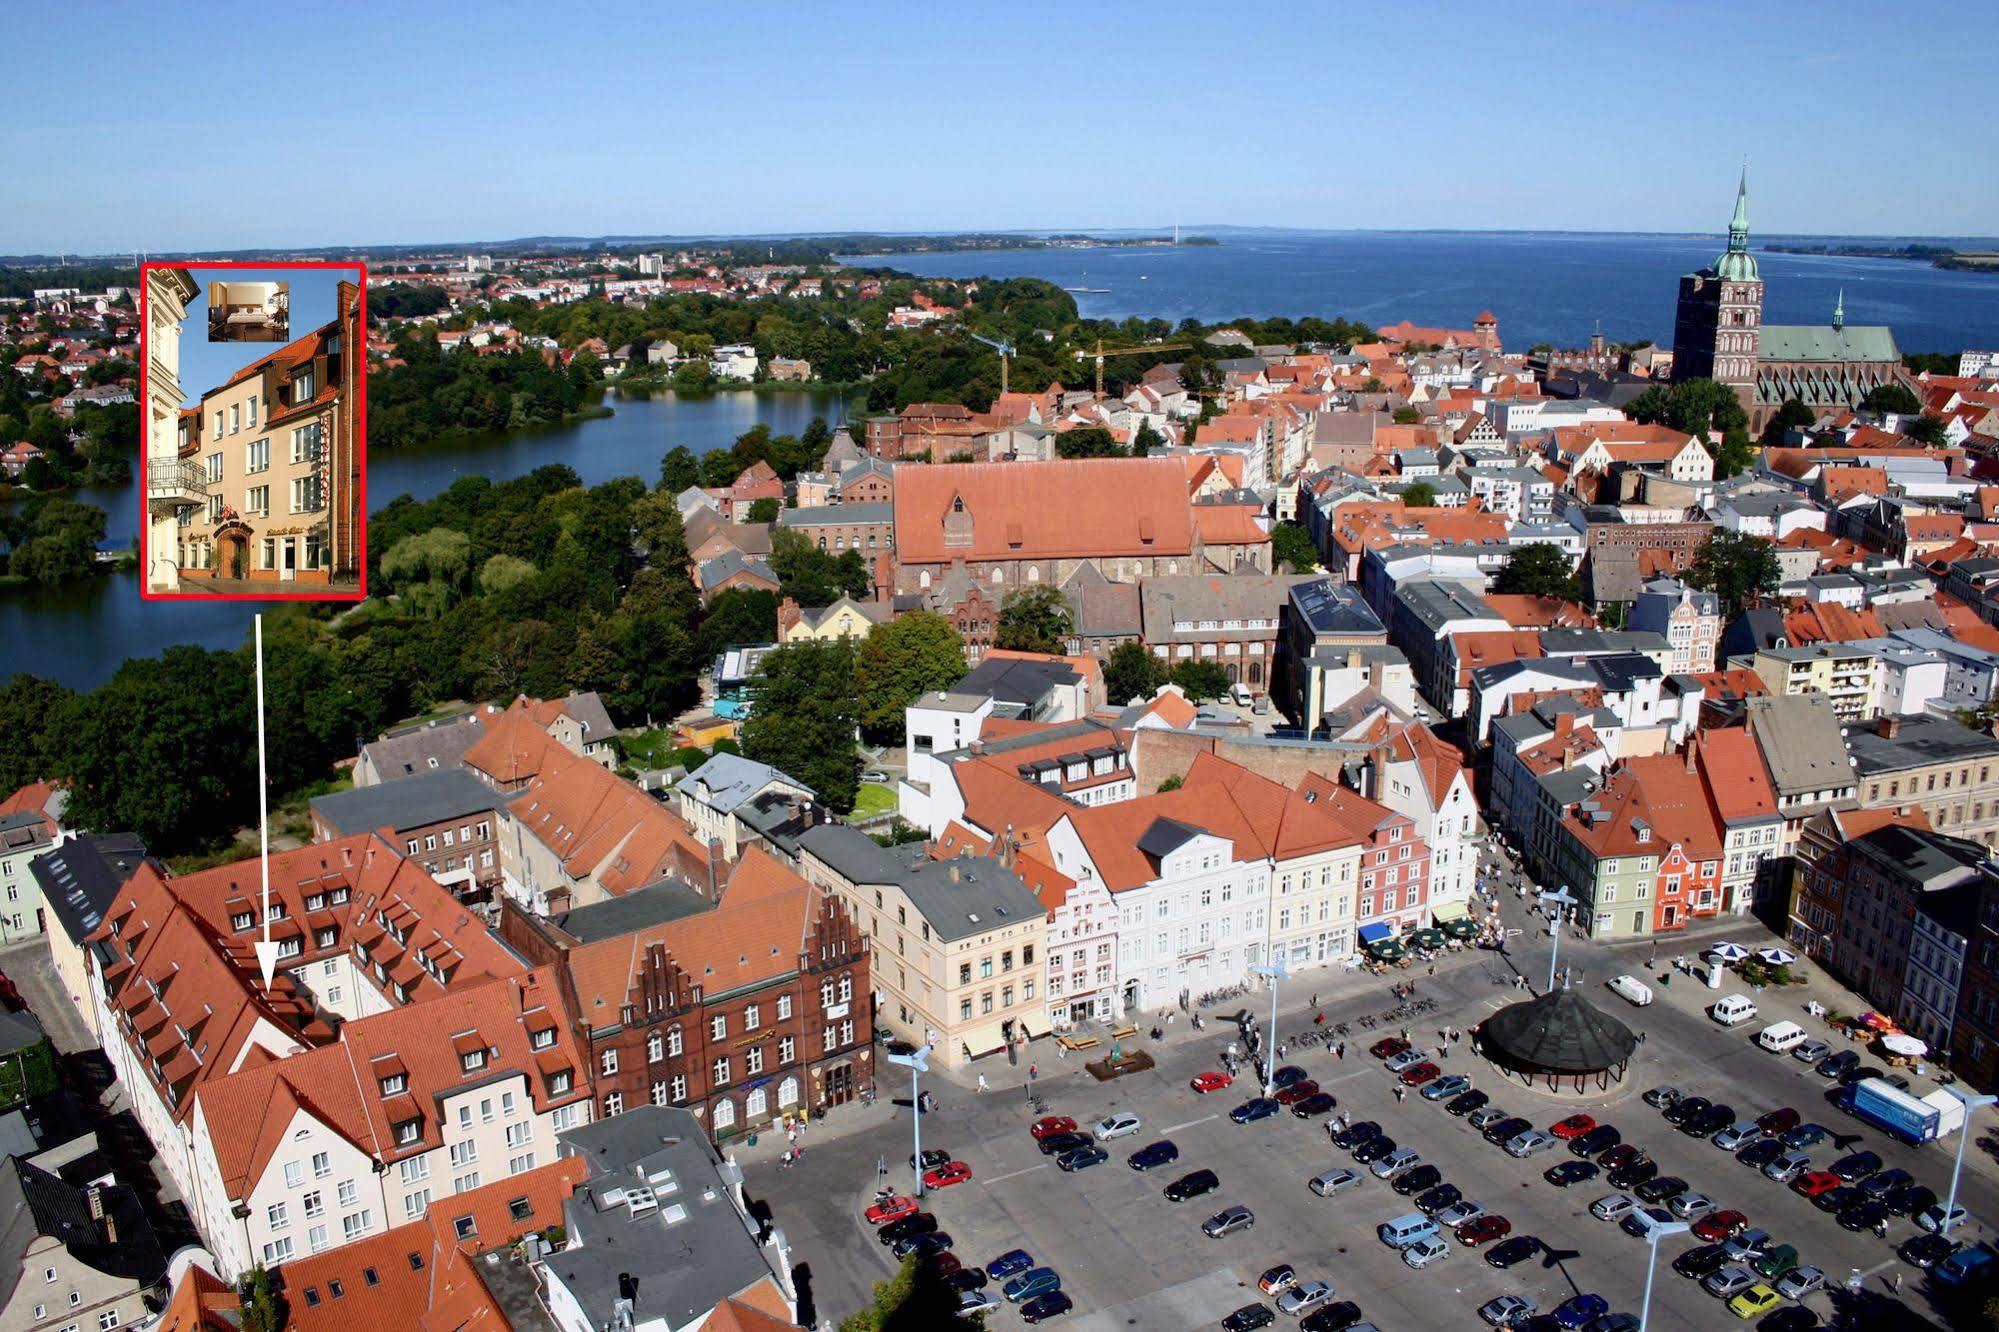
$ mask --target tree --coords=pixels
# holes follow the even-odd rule
[[[239,1292],[242,1332],[281,1332],[287,1317],[285,1305],[265,1267],[260,1264],[250,1270]]]
[[[842,814],[852,809],[859,783],[860,761],[855,739],[859,716],[854,688],[855,652],[849,641],[798,641],[765,654],[749,684],[752,706],[741,735],[744,756],[776,767],[812,788],[829,807]]]
[[[63,718],[76,699],[75,693],[59,683],[20,671],[0,689],[0,792],[12,793],[22,786],[54,775],[64,728]]]
[[[811,540],[794,529],[776,526],[772,532],[771,550],[768,562],[779,580],[783,592],[805,607],[824,607],[844,595],[864,598],[871,591],[872,581],[867,565],[858,550],[850,550],[834,555],[817,547]]]
[[[1180,774],[1170,775],[1160,782],[1156,789],[1158,793],[1165,793],[1180,789],[1184,783],[1184,779]]]
[[[1816,418],[1813,412],[1798,399],[1792,398],[1785,401],[1766,426],[1760,442],[1767,447],[1780,446],[1790,429],[1808,427],[1813,424]]]
[[[938,1277],[934,1265],[918,1255],[907,1257],[894,1277],[875,1283],[872,1303],[839,1322],[838,1332],[946,1332],[976,1332],[983,1323],[972,1321],[958,1311],[957,1294]]]
[[[668,451],[662,460],[660,488],[669,495],[677,495],[687,489],[700,487],[701,481],[700,460],[687,446],[679,445]]]
[[[104,538],[107,517],[101,509],[60,496],[38,497],[25,523],[26,533],[12,557],[10,572],[39,583],[51,584],[82,576],[93,570],[96,544]]]
[[[752,502],[747,515],[747,522],[754,524],[774,523],[779,516],[782,506],[778,499],[771,497],[763,497]]]
[[[686,545],[684,523],[675,500],[676,492],[663,486],[634,501],[629,513],[636,539],[647,552],[649,561],[655,567],[679,572],[688,561],[690,555]]]
[[[441,527],[403,537],[383,555],[380,567],[382,577],[417,613],[433,619],[443,614],[461,593],[471,565],[471,541],[464,533],[447,528]]]
[[[1056,435],[1056,449],[1059,457],[1065,459],[1126,456],[1127,450],[1119,444],[1109,430],[1102,427],[1079,427]]]
[[[1141,421],[1134,436],[1133,453],[1142,456],[1154,449],[1165,447],[1167,443],[1165,437],[1152,427],[1149,421]]]
[[[1559,547],[1550,543],[1534,543],[1518,549],[1494,580],[1492,591],[1502,594],[1560,598],[1567,600],[1579,600],[1580,588],[1570,557]]]
[[[701,629],[700,638],[703,656],[712,656],[737,645],[770,643],[776,640],[778,598],[767,589],[739,587],[725,590],[711,598]]]
[[[1880,385],[1869,391],[1861,401],[1859,409],[1875,413],[1909,415],[1919,413],[1923,407],[1917,395],[1903,383],[1896,381]]]
[[[1393,423],[1399,425],[1413,425],[1421,421],[1421,414],[1419,410],[1412,406],[1405,405],[1395,408],[1392,414]]]
[[[497,595],[522,584],[535,577],[537,572],[531,562],[503,552],[492,556],[482,565],[479,576],[479,584],[482,594],[490,596]]]
[[[1105,666],[1106,698],[1113,707],[1122,707],[1137,699],[1150,699],[1167,680],[1167,669],[1154,653],[1138,642],[1125,642],[1112,649]]]
[[[1782,580],[1781,568],[1771,543],[1760,537],[1746,537],[1726,529],[1717,529],[1701,547],[1686,574],[1688,585],[1717,594],[1724,619],[1731,619],[1754,599],[1774,594]]]
[[[1189,660],[1176,664],[1171,673],[1171,682],[1179,687],[1191,701],[1200,702],[1226,696],[1231,688],[1225,668],[1213,661]]]
[[[1419,480],[1406,487],[1402,492],[1402,498],[1405,505],[1414,508],[1425,508],[1434,506],[1436,501],[1436,491],[1427,481]]]
[[[1734,389],[1710,379],[1695,378],[1664,386],[1653,384],[1624,408],[1627,416],[1642,423],[1661,424],[1694,436],[1715,456],[1717,477],[1726,478],[1744,469],[1755,455],[1748,433],[1748,418]],[[1712,441],[1716,433],[1722,437],[1718,446]]]
[[[1946,423],[1937,416],[1925,414],[1903,425],[1902,433],[1919,443],[1931,447],[1943,447],[1946,442]]]
[[[925,692],[946,689],[966,673],[962,639],[950,622],[932,612],[917,611],[874,626],[860,645],[853,684],[858,700],[860,725],[865,737],[878,745],[902,740],[904,709]]]
[[[1002,604],[995,632],[995,645],[1003,649],[1053,654],[1066,653],[1068,639],[1073,629],[1073,614],[1065,597],[1054,587],[1039,585],[1017,590],[1006,597]]]
[[[1319,571],[1318,552],[1307,529],[1296,522],[1279,523],[1272,531],[1272,556],[1274,565],[1288,568],[1294,574],[1309,574]]]

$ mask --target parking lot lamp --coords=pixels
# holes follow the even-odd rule
[[[1959,1129],[1960,1139],[1948,1198],[1938,1231],[1947,1239],[1953,1216],[1966,1145],[1971,1133],[1971,1118],[1974,1110],[1999,1102],[1999,1097],[1965,1092],[1954,1085],[1942,1088],[1963,1102],[1965,1117]]]
[[[1576,905],[1577,900],[1565,884],[1558,892],[1542,892],[1536,897],[1539,905],[1555,907],[1554,926],[1552,933],[1551,959],[1547,992],[1552,992],[1554,988],[1561,927],[1563,919],[1563,908]]]
[[[1649,1235],[1649,1254],[1646,1284],[1639,1317],[1639,1332],[1646,1331],[1659,1242],[1665,1237],[1688,1232],[1691,1228],[1690,1223],[1675,1221],[1654,1224]]]
[[[928,1044],[906,1056],[892,1051],[886,1053],[885,1058],[891,1063],[910,1068],[912,1076],[912,1097],[913,1153],[915,1182],[913,1196],[920,1200],[924,1195],[921,1143],[921,1107],[920,1074],[928,1070],[927,1059],[934,1046]]]
[[[1257,965],[1251,969],[1269,979],[1271,992],[1271,1020],[1269,1032],[1266,1038],[1266,1065],[1264,1083],[1264,1096],[1272,1095],[1277,1044],[1277,1014],[1278,986],[1281,981],[1290,977],[1283,956],[1273,949],[1274,962],[1267,965]]]

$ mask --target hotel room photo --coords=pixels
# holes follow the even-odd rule
[[[284,342],[289,340],[289,282],[239,282],[211,281],[208,285],[208,334],[210,342]]]

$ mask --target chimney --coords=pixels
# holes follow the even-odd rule
[[[1882,738],[1891,739],[1898,738],[1903,720],[1898,716],[1882,715],[1877,721],[1877,731]]]

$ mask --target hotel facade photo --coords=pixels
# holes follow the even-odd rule
[[[336,284],[334,318],[246,364],[213,388],[180,384],[181,319],[196,289],[184,269],[158,268],[148,272],[148,593],[267,594],[359,591],[363,398],[365,369],[360,284],[344,280]]]

